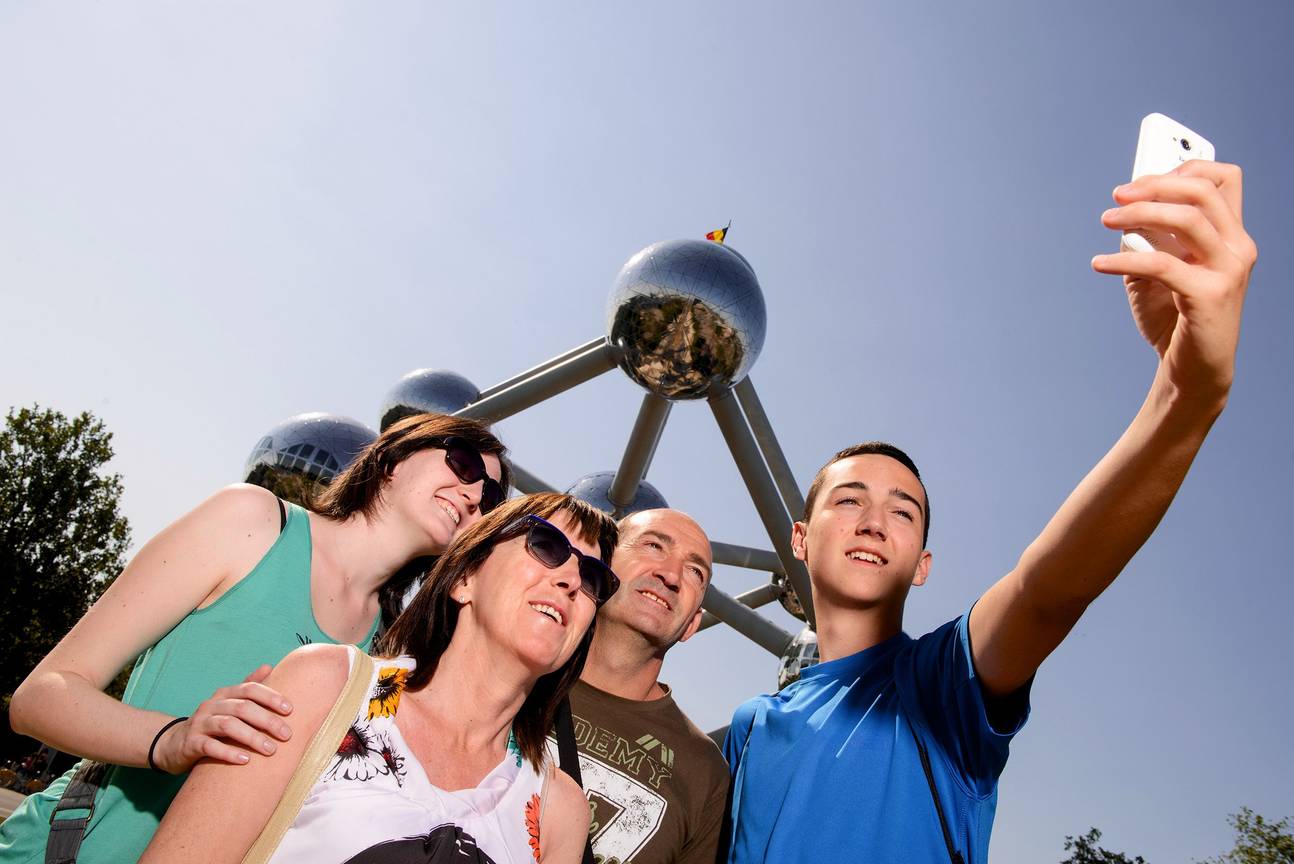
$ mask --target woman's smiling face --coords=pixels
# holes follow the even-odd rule
[[[451,593],[463,607],[458,626],[460,630],[465,623],[481,628],[490,639],[511,648],[533,675],[540,676],[558,669],[570,658],[585,635],[596,613],[595,601],[582,590],[577,556],[572,555],[557,568],[549,568],[529,553],[524,533],[496,545],[482,566]],[[597,542],[590,543],[579,536],[577,524],[564,509],[548,520],[563,533],[574,548],[593,558],[600,558]]]
[[[428,537],[428,554],[442,554],[455,537],[481,517],[480,502],[484,480],[469,484],[461,481],[447,463],[445,449],[433,448],[414,453],[395,467],[382,493],[383,503],[407,515],[412,522],[422,527]],[[501,475],[501,464],[497,454],[482,454],[487,474],[497,482]]]

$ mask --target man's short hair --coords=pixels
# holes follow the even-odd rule
[[[912,472],[921,486],[925,501],[923,516],[923,548],[927,547],[930,525],[930,510],[929,495],[916,465],[910,457],[899,448],[886,442],[872,441],[854,445],[841,450],[825,463],[817,473],[808,491],[806,499],[803,521],[807,523],[811,516],[815,502],[825,482],[826,470],[839,461],[856,456],[875,454],[885,456],[895,460]]]

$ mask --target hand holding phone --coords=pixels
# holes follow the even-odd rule
[[[1151,174],[1166,174],[1190,159],[1215,160],[1214,144],[1182,124],[1162,114],[1152,113],[1143,118],[1133,167],[1132,180]],[[1170,253],[1179,258],[1186,258],[1187,251],[1170,232],[1125,231],[1120,246],[1125,251],[1147,252],[1156,250]]]

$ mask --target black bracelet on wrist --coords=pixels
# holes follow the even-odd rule
[[[188,715],[172,719],[162,727],[157,733],[151,743],[148,752],[148,765],[154,771],[161,773],[167,773],[156,764],[154,760],[154,751],[163,734],[172,727],[188,719]]]

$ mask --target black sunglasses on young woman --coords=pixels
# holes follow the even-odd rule
[[[620,583],[618,578],[610,568],[598,558],[584,554],[573,546],[561,530],[537,515],[522,516],[505,528],[499,535],[500,541],[525,533],[527,550],[530,555],[546,567],[553,569],[560,567],[574,554],[577,558],[582,590],[599,606],[606,602],[617,590]]]
[[[470,485],[483,481],[478,507],[482,514],[487,514],[504,501],[504,491],[500,483],[489,476],[481,452],[470,442],[455,435],[444,439],[443,446],[446,463],[460,482]]]

